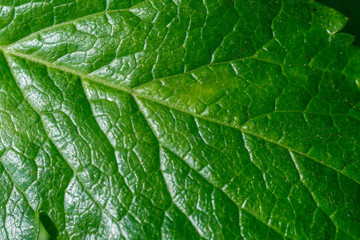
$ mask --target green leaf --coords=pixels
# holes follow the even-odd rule
[[[359,1],[347,0],[343,1],[329,0],[319,0],[319,2],[329,6],[339,11],[349,18],[349,20],[346,25],[342,30],[344,32],[350,33],[356,37],[354,43],[355,45],[360,46],[360,26],[358,23],[360,20],[360,13],[359,15],[360,7],[360,3]]]
[[[360,239],[360,50],[352,45],[353,36],[339,32],[348,20],[337,11],[310,0],[162,0],[22,1],[0,0],[0,192],[0,239],[272,239]]]

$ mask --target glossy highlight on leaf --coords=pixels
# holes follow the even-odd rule
[[[313,0],[108,0],[30,1],[0,0],[0,193],[0,239],[300,239],[360,239],[360,49],[352,45],[354,37],[340,31],[348,21],[344,15]]]

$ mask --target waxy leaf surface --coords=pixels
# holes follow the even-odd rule
[[[342,14],[319,3],[308,0],[68,0],[0,0],[0,239],[260,239],[360,239],[360,50],[352,45],[353,36],[340,32],[348,20]]]

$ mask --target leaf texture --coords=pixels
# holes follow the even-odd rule
[[[353,37],[340,31],[347,19],[335,10],[313,1],[267,0],[168,0],[16,1],[8,0],[0,2],[0,188],[3,196],[0,200],[0,239],[39,239],[42,224],[51,238],[68,239],[360,239],[360,96],[359,92],[360,70],[360,50],[352,45]]]

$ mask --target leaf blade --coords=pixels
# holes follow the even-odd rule
[[[359,93],[356,80],[360,74],[358,49],[351,47],[352,37],[337,33],[346,22],[345,17],[333,10],[311,1],[290,2],[240,1],[214,2],[147,0],[129,9],[102,11],[43,29],[25,37],[9,47],[1,47],[9,62],[1,64],[7,74],[0,79],[3,84],[14,77],[17,82],[8,93],[15,91],[33,117],[26,119],[18,115],[10,120],[0,114],[1,121],[20,128],[37,129],[45,139],[45,151],[54,153],[48,158],[64,163],[69,172],[57,169],[66,181],[58,191],[64,196],[66,206],[58,205],[55,211],[66,217],[61,222],[53,221],[60,232],[59,238],[155,238],[178,238],[189,230],[189,238],[225,239],[230,238],[305,238],[358,238],[360,233],[347,225],[358,225],[357,205],[359,182],[358,146]],[[44,210],[52,220],[56,218],[46,206],[53,200],[44,194],[48,178],[34,179],[33,173],[41,168],[40,164],[33,164],[33,156],[15,157],[16,153],[8,149],[7,134],[25,137],[10,129],[7,133],[2,132],[0,150],[5,168],[15,180],[17,188],[40,193],[35,210]],[[182,175],[180,169],[187,169],[192,174]],[[173,167],[164,168],[170,162],[178,162]],[[32,199],[30,193],[25,192],[24,197]],[[28,229],[37,231],[36,223]],[[33,181],[39,188],[29,187]],[[3,106],[8,108],[8,103],[2,100]],[[25,164],[23,169],[14,163]],[[248,19],[242,26],[240,19]],[[249,3],[248,9],[240,6]]]

